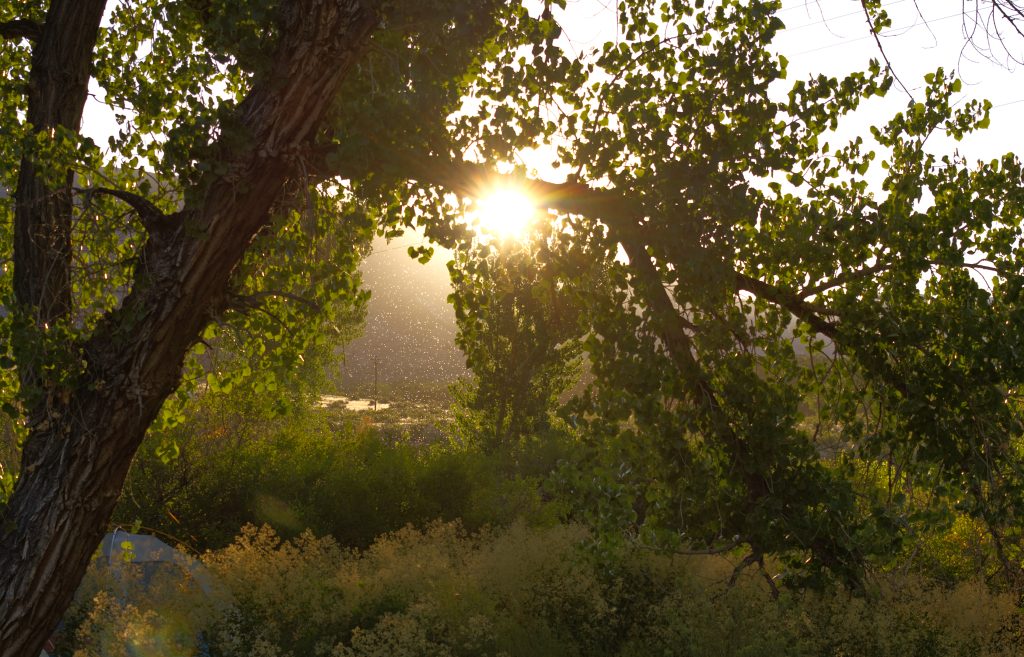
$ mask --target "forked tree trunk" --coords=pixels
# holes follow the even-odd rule
[[[329,105],[379,20],[375,0],[295,0],[284,4],[275,69],[257,81],[236,115],[247,147],[222,146],[215,170],[228,172],[205,182],[193,205],[176,215],[149,220],[149,236],[137,262],[132,289],[121,305],[101,321],[91,338],[71,348],[80,350],[86,369],[72,384],[59,385],[42,378],[31,365],[20,372],[26,382],[39,385],[40,397],[29,413],[29,434],[23,454],[21,474],[0,526],[0,657],[34,657],[67,607],[110,518],[132,458],[163,401],[178,386],[184,357],[209,320],[225,308],[231,274],[254,235],[268,223],[270,210],[287,180],[302,170],[300,155],[322,129]],[[24,162],[16,200],[18,245],[28,245],[17,253],[17,299],[38,326],[65,317],[70,309],[67,267],[71,203],[35,178],[32,162]],[[32,79],[49,83],[32,91],[30,117],[46,116],[77,131],[95,38],[105,3],[101,0],[54,0],[34,53]],[[60,76],[73,74],[74,86]]]

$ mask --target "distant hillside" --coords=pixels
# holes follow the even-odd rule
[[[407,255],[407,247],[425,244],[424,237],[410,233],[389,243],[379,238],[373,243],[373,251],[361,267],[365,287],[372,292],[364,335],[345,347],[345,363],[342,367],[343,386],[372,383],[374,374],[374,359],[378,364],[378,375],[381,384],[398,384],[450,382],[466,373],[464,356],[454,343],[456,327],[453,309],[445,300],[451,292],[446,263],[451,257],[449,252],[439,249],[427,265],[422,265]]]

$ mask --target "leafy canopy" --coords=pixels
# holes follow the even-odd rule
[[[977,164],[927,149],[928,137],[940,130],[956,138],[988,125],[989,102],[952,103],[962,84],[941,70],[926,77],[924,98],[869,132],[843,142],[834,133],[865,102],[888,91],[893,79],[876,62],[839,80],[822,76],[786,83],[786,61],[769,48],[782,23],[773,2],[638,2],[618,3],[620,37],[583,56],[544,47],[476,84],[480,113],[459,120],[479,131],[473,145],[486,160],[514,160],[516,148],[545,146],[568,177],[563,185],[532,185],[542,202],[561,212],[555,225],[537,236],[538,297],[556,289],[559,305],[569,298],[582,313],[577,331],[597,378],[589,393],[564,411],[584,439],[583,469],[566,473],[566,484],[596,520],[645,544],[720,549],[746,543],[755,562],[767,553],[791,554],[794,579],[826,569],[854,579],[868,556],[893,554],[902,538],[948,515],[952,506],[984,520],[996,536],[1013,537],[1020,513],[1020,329],[1022,168],[1016,155]],[[908,499],[920,485],[934,492],[931,505]],[[493,342],[496,327],[478,337]],[[482,265],[464,266],[474,276]]]

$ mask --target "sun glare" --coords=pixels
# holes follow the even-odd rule
[[[505,188],[495,190],[480,199],[476,202],[474,223],[480,232],[500,240],[522,239],[526,237],[537,211],[535,204],[525,193],[514,189]]]

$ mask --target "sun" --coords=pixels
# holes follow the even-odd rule
[[[477,199],[473,213],[473,224],[477,226],[480,233],[502,241],[513,240],[522,240],[526,238],[537,212],[537,204],[525,193],[515,188],[498,188]]]

